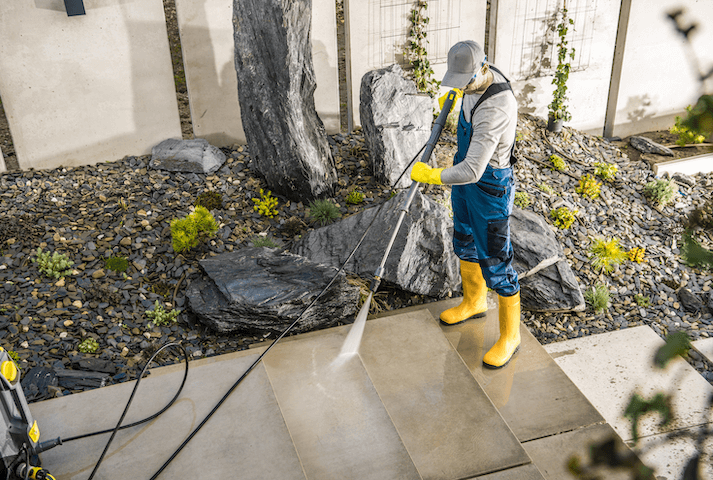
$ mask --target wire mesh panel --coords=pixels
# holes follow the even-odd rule
[[[556,27],[562,16],[558,13],[563,5],[562,0],[517,0],[515,6],[514,39],[511,52],[509,70],[514,80],[524,80],[552,75],[555,70],[557,62],[557,44],[559,40]],[[597,10],[597,0],[567,0],[568,16],[575,22],[570,27],[567,35],[568,47],[575,49],[575,58],[571,62],[571,71],[585,70],[590,64],[594,34],[594,26]]]

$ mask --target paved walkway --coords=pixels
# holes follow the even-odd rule
[[[571,478],[566,471],[567,460],[574,454],[585,456],[591,442],[614,436],[620,448],[626,448],[618,437],[627,438],[623,427],[587,388],[563,361],[579,355],[568,355],[569,346],[553,352],[561,367],[523,326],[521,349],[507,367],[496,371],[482,367],[482,356],[498,338],[497,307],[491,297],[492,308],[485,319],[472,320],[456,326],[442,327],[436,320],[441,311],[458,303],[457,299],[402,310],[368,321],[358,356],[338,366],[334,363],[350,326],[340,327],[286,338],[271,351],[159,478],[324,479],[534,480]],[[147,479],[151,477],[265,347],[190,362],[189,378],[180,399],[172,408],[151,423],[119,432],[95,479]],[[134,385],[130,382],[30,405],[45,440],[58,436],[66,437],[115,426]],[[87,479],[109,435],[66,443],[42,454],[43,465],[59,479]],[[140,419],[160,409],[175,393],[183,374],[183,365],[155,368],[142,384],[125,422]],[[606,478],[629,478],[623,475]]]

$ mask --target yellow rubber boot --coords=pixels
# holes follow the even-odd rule
[[[443,324],[450,325],[458,324],[472,317],[481,317],[485,315],[487,311],[487,287],[480,267],[477,262],[469,262],[460,260],[460,270],[462,279],[463,297],[461,304],[455,307],[448,309],[441,313],[440,319]]]
[[[483,362],[487,367],[494,368],[499,368],[504,366],[509,362],[513,355],[518,349],[521,341],[520,332],[520,317],[521,313],[520,298],[519,292],[514,295],[509,297],[499,296],[499,317],[500,337],[494,346],[488,351],[484,357]]]

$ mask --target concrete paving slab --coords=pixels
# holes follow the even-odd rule
[[[482,476],[477,477],[477,480],[544,480],[544,478],[537,467],[533,464],[526,465],[505,470]]]
[[[613,429],[607,424],[588,426],[578,430],[524,443],[523,446],[531,457],[534,463],[546,480],[560,480],[574,478],[569,472],[567,466],[570,457],[576,455],[586,464],[589,458],[589,446],[596,442],[600,442],[606,439],[615,438],[617,450],[627,450],[628,448],[621,440]],[[608,471],[602,478],[609,480],[628,480],[632,477],[627,473],[619,471]]]
[[[483,366],[482,359],[485,353],[497,340],[499,333],[497,301],[497,295],[491,292],[488,298],[489,312],[485,318],[470,320],[459,325],[441,326],[443,333],[456,350],[519,440],[523,442],[603,422],[604,418],[548,354],[525,326],[521,325],[521,349],[506,367],[496,370],[489,369]],[[437,320],[441,312],[460,303],[460,297],[423,305]],[[419,307],[410,307],[397,312],[406,313],[418,311]]]
[[[429,312],[422,310],[367,322],[361,347],[359,352],[368,373],[423,479],[436,480],[467,478],[510,467],[529,463],[530,460],[509,428],[442,334]]]
[[[189,478],[231,478],[240,470],[240,478],[261,479],[267,478],[306,479],[263,366],[259,365],[161,475],[166,478],[187,478],[185,472],[192,472]],[[187,383],[178,401],[165,413],[150,423],[124,430],[118,433],[95,478],[104,479],[148,478],[155,473],[254,360],[258,354],[215,357],[191,363]],[[124,408],[135,382],[116,385],[33,404],[29,406],[40,427],[42,441],[59,436],[66,438],[88,432],[114,427]],[[41,454],[42,463],[59,479],[68,480],[86,479],[99,458],[109,436],[105,434],[64,444]],[[160,409],[175,395],[183,375],[183,364],[152,369],[150,375],[142,380],[125,423],[144,418]]]
[[[665,479],[676,480],[680,479],[687,464],[696,454],[696,443],[694,438],[681,438],[671,439],[665,434],[659,434],[645,437],[641,439],[636,448],[642,461],[648,466],[655,469],[656,479]],[[709,459],[703,461],[700,467],[698,479],[713,479],[713,465]],[[704,451],[713,453],[713,439],[710,438],[704,442]],[[701,430],[697,428],[684,429],[694,435]]]
[[[713,338],[708,338],[704,339],[697,340],[692,342],[693,347],[705,357],[708,361],[713,362]]]
[[[349,361],[340,365],[334,364],[348,331],[348,327],[339,327],[308,338],[278,344],[263,360],[286,422],[307,476],[310,480],[355,479],[417,479],[421,478],[360,360],[356,355]]]
[[[665,342],[647,325],[623,330],[549,344],[544,347],[564,371],[624,440],[632,439],[630,422],[622,416],[633,392],[638,393],[648,399],[658,392],[664,391],[674,395],[673,406],[676,420],[662,431],[691,427],[704,423],[708,412],[707,401],[713,392],[713,387],[683,359],[674,359],[665,371],[655,368],[652,362],[655,351]],[[641,420],[639,430],[642,436],[663,433],[658,425],[660,418],[655,415],[648,415]]]

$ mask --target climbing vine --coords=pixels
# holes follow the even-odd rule
[[[429,18],[427,14],[428,3],[422,0],[418,0],[410,13],[409,18],[411,24],[404,54],[411,67],[411,75],[416,84],[418,90],[427,93],[434,98],[438,92],[440,82],[433,78],[434,73],[427,56],[427,48],[428,42],[426,29],[429,22]]]

